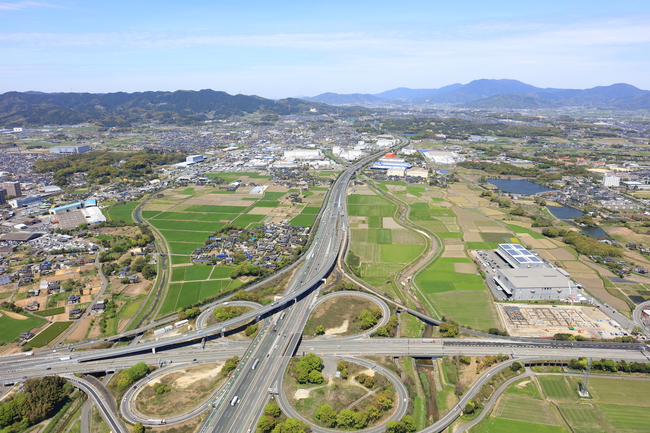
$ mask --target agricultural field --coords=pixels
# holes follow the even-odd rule
[[[495,432],[504,433],[519,433],[523,432],[530,433],[568,433],[572,431],[567,428],[549,425],[537,424],[529,422],[518,421],[498,418],[494,418],[490,417],[471,430],[474,433],[491,433]]]
[[[9,313],[3,310],[0,310],[0,342],[9,343],[17,339],[22,332],[31,331],[42,326],[48,322],[46,320],[41,318],[14,313]]]
[[[546,397],[555,400],[574,400],[577,398],[577,394],[575,390],[570,389],[564,377],[560,376],[541,376],[539,379],[542,389]]]
[[[425,240],[421,235],[398,224],[393,218],[397,207],[387,200],[376,195],[360,194],[350,194],[348,198],[350,211],[351,253],[348,257],[348,263],[357,270],[359,276],[367,282],[383,290],[392,292],[399,296],[392,284],[387,282],[403,269],[406,264],[415,260],[424,252]]]
[[[127,223],[132,223],[133,221],[131,216],[136,207],[140,204],[140,201],[135,201],[122,204],[118,203],[113,205],[104,212],[106,212],[106,216],[109,221],[123,221]]]
[[[28,344],[29,346],[39,348],[47,345],[53,340],[66,330],[74,322],[68,321],[64,322],[55,322],[50,325],[31,340],[30,340]]]
[[[542,432],[569,432],[588,433],[621,431],[632,433],[648,431],[650,420],[650,383],[646,380],[636,380],[632,376],[626,379],[610,377],[606,378],[594,376],[590,378],[589,389],[593,398],[587,400],[579,399],[575,390],[580,379],[576,377],[564,377],[560,375],[541,375],[534,379],[524,379],[510,386],[488,418],[483,420],[471,432],[507,432],[511,431]],[[539,380],[545,395],[542,399],[537,398],[538,392],[529,386]]]
[[[169,287],[167,295],[159,313],[160,316],[176,311],[180,308],[184,308],[189,306],[209,297],[217,294],[224,290],[238,287],[242,285],[241,281],[228,279],[219,280],[199,281],[180,283],[171,283]]]

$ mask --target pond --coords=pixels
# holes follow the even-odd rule
[[[513,194],[530,195],[534,195],[543,192],[553,191],[542,185],[523,179],[488,179],[488,182],[497,187],[503,191]],[[563,206],[549,206],[548,209],[556,218],[570,222],[573,219],[582,216],[583,212],[578,209],[572,207],[561,205]],[[598,238],[607,237],[607,233],[602,229],[598,227],[581,227],[581,233],[589,235]]]

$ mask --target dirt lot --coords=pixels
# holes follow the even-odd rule
[[[545,305],[512,304],[497,303],[497,309],[506,328],[507,332],[511,335],[532,337],[551,336],[557,333],[570,333],[576,335],[582,335],[587,338],[613,338],[612,333],[621,332],[609,323],[609,317],[598,309],[591,306]],[[569,330],[570,323],[574,326],[575,330]]]

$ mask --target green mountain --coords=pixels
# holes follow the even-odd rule
[[[203,122],[209,119],[256,113],[281,115],[311,113],[314,108],[318,114],[336,112],[341,110],[321,103],[291,98],[276,101],[256,96],[232,95],[223,92],[206,89],[198,91],[152,92],[94,94],[86,93],[31,93],[9,92],[0,95],[0,125],[5,127],[31,125],[94,123],[103,126],[117,126],[128,125],[134,122],[155,120],[164,123],[187,124]],[[345,114],[357,114],[362,109],[356,108]]]

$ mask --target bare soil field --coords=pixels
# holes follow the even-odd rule
[[[480,226],[478,227],[480,232],[501,233],[509,233],[509,232],[506,228],[499,226]],[[486,211],[485,207],[483,210]]]
[[[87,330],[93,317],[88,316],[81,320],[81,322],[73,332],[69,336],[66,340],[66,342],[70,342],[84,339]]]
[[[441,256],[442,257],[464,258],[466,257],[466,255],[464,251],[449,251],[445,250]]]
[[[455,271],[458,273],[472,274],[476,273],[476,265],[473,263],[454,263]]]
[[[574,261],[577,259],[576,258],[573,254],[566,250],[561,248],[557,248],[549,250],[551,253],[560,260],[563,261]]]
[[[9,311],[5,310],[2,310],[2,314],[6,315],[11,318],[18,320],[26,320],[29,318],[28,317]]]
[[[463,240],[466,242],[483,242],[483,239],[477,229],[477,232],[465,232],[463,236]]]
[[[404,228],[393,219],[395,218],[389,217],[383,217],[382,220],[382,227],[386,229],[402,229]]]
[[[444,245],[463,245],[463,240],[458,238],[443,238],[442,240]]]
[[[626,303],[622,300],[615,297],[608,293],[606,289],[602,288],[597,289],[589,289],[592,293],[604,302],[613,307],[621,311],[629,311],[629,308]]]

